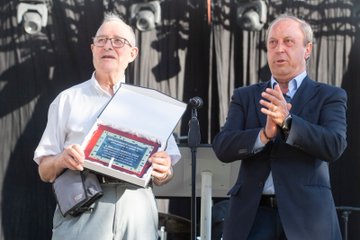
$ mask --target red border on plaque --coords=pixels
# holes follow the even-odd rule
[[[107,167],[109,167],[107,163],[91,156],[90,154],[94,149],[99,139],[105,131],[119,135],[130,140],[133,140],[137,142],[143,143],[143,144],[152,146],[153,148],[149,155],[150,156],[157,151],[160,146],[160,144],[151,140],[134,135],[105,125],[99,124],[98,123],[98,128],[95,130],[84,151],[86,159],[95,162],[99,163]],[[110,168],[122,171],[131,174],[133,174],[141,178],[151,165],[151,164],[147,159],[146,162],[141,171],[142,172],[136,172],[117,166],[113,164]]]

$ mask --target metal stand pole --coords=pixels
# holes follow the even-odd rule
[[[348,238],[348,223],[349,215],[350,215],[352,211],[356,211],[360,212],[360,208],[359,207],[343,206],[339,206],[335,208],[339,211],[341,211],[341,217],[343,218],[344,226],[344,240],[347,240]]]
[[[344,240],[347,240],[348,238],[348,220],[349,216],[351,213],[351,211],[343,211],[342,213],[342,217],[344,221]]]
[[[192,181],[191,202],[191,238],[192,240],[196,240],[197,236],[196,231],[196,224],[197,220],[196,213],[196,154],[197,148],[200,143],[201,136],[200,133],[199,123],[197,117],[197,111],[195,107],[193,107],[192,110],[192,116],[189,122],[188,147],[189,146],[191,150],[192,166],[192,178],[191,183]]]
[[[212,212],[211,213],[212,205],[212,173],[207,171],[203,171],[201,174],[201,207],[200,228],[200,234],[201,240],[211,240],[211,236]]]

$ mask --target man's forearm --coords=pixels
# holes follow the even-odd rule
[[[58,155],[54,155],[56,156],[45,156],[40,159],[40,161],[38,169],[41,180],[45,182],[54,182],[54,181],[59,174],[64,170],[64,167],[60,166],[58,159],[60,156]]]

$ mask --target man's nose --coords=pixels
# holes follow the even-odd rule
[[[113,48],[112,44],[112,40],[110,39],[106,39],[106,41],[104,47],[106,49],[112,49]]]
[[[283,52],[284,50],[284,43],[281,41],[279,41],[276,47],[276,50],[280,52]]]

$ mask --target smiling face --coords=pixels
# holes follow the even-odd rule
[[[304,34],[300,27],[300,23],[292,19],[286,18],[274,23],[268,33],[267,44],[267,57],[269,66],[272,74],[278,82],[288,82],[306,69],[306,60],[310,55],[312,48],[312,43],[305,43]]]
[[[111,41],[107,40],[104,46],[100,47],[93,44],[91,44],[91,48],[93,57],[93,64],[95,68],[96,74],[97,77],[105,75],[110,75],[116,79],[124,75],[125,70],[130,62],[134,61],[137,55],[138,51],[137,47],[131,47],[135,46],[134,37],[127,25],[119,21],[110,21],[102,24],[96,34],[96,38],[100,36],[107,38],[112,38],[119,37],[127,39],[130,43],[131,46],[127,44],[120,48],[114,48]]]

